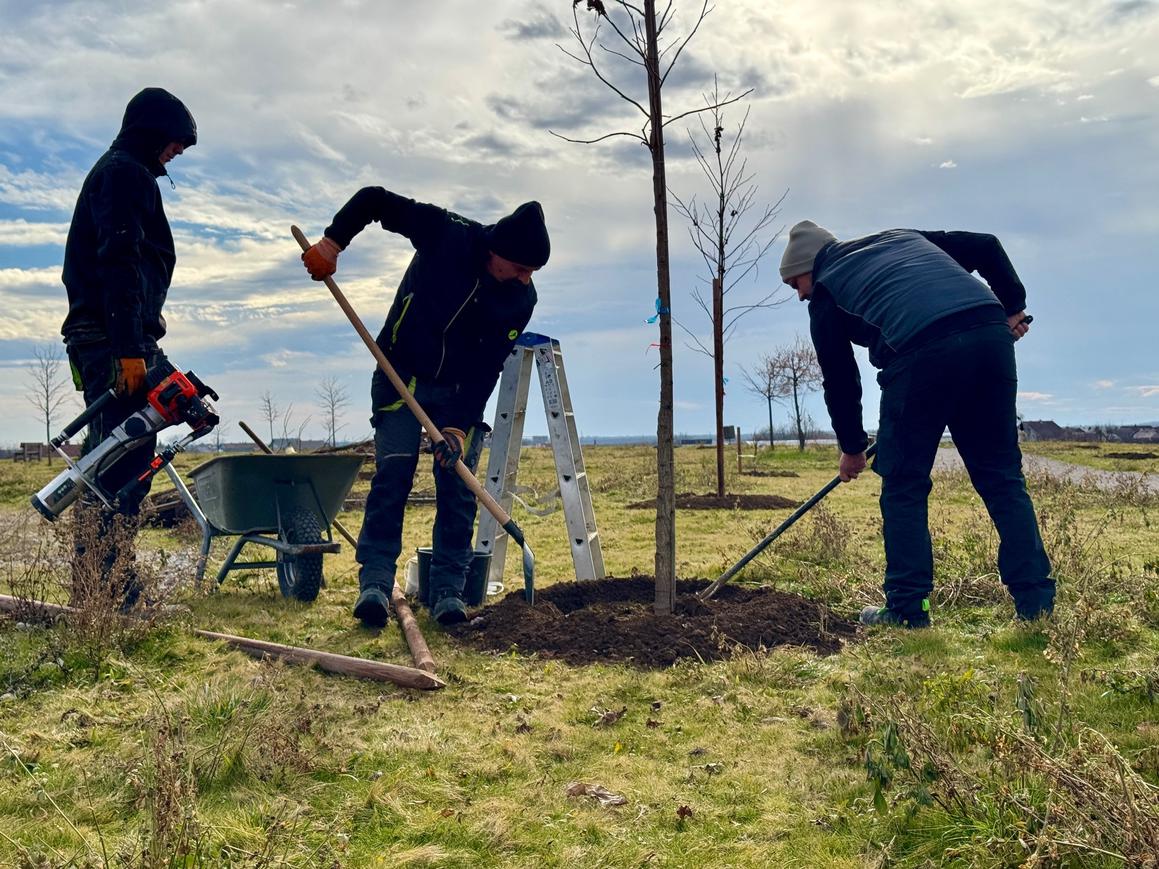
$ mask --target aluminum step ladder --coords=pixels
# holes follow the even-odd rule
[[[557,474],[559,496],[562,504],[577,580],[604,579],[605,569],[592,501],[558,340],[540,334],[524,333],[517,341],[502,371],[490,447],[485,489],[510,515],[517,486],[518,465],[522,443],[533,359],[537,368]],[[475,551],[491,553],[488,581],[489,589],[502,582],[509,536],[490,513],[482,511],[476,538]]]

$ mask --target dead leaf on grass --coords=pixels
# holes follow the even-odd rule
[[[683,820],[692,817],[694,813],[690,807],[686,805],[682,805],[677,808],[676,812],[678,819]]]
[[[581,782],[570,782],[565,789],[568,797],[589,796],[598,801],[602,806],[609,807],[624,805],[628,802],[624,796],[611,792],[601,785]]]
[[[619,721],[627,713],[627,707],[623,706],[620,710],[601,710],[597,707],[592,707],[591,711],[598,716],[593,726],[609,726]]]
[[[655,729],[660,727],[661,722],[657,720],[649,718],[646,722],[646,727],[649,729]]]

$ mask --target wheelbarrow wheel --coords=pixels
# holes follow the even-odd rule
[[[291,597],[304,602],[313,602],[318,595],[323,581],[322,553],[298,555],[293,561],[279,558],[276,569],[280,589],[283,597]],[[284,526],[278,534],[284,542],[292,544],[312,544],[324,542],[318,519],[312,510],[304,507],[295,507],[284,518]]]

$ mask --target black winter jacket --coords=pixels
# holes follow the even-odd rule
[[[535,288],[515,280],[497,282],[486,270],[489,251],[484,237],[488,227],[433,205],[417,202],[375,186],[359,190],[336,215],[324,234],[343,247],[373,220],[385,229],[406,236],[416,249],[399,287],[377,342],[404,382],[421,380],[455,388],[458,396],[455,406],[440,423],[467,430],[482,418],[483,410],[515,341],[528,323],[537,300]],[[372,403],[376,414],[396,404],[401,399],[381,371],[376,370],[372,383]]]
[[[68,292],[69,312],[61,330],[67,345],[78,345],[108,342],[113,357],[144,357],[154,350],[167,329],[162,314],[175,263],[174,243],[155,178],[167,174],[158,157],[171,141],[189,145],[196,143],[196,123],[179,99],[159,88],[147,88],[135,96],[128,105],[119,135],[90,171],[78,196],[66,244],[62,279]]]
[[[842,451],[853,455],[865,449],[868,439],[862,426],[861,381],[851,344],[868,347],[871,364],[884,370],[896,359],[936,338],[981,325],[1004,322],[1006,317],[1025,309],[1025,290],[998,239],[987,234],[896,229],[845,242],[831,242],[821,249],[813,263],[813,290],[809,304],[811,334],[822,372],[825,401]],[[987,283],[983,283],[969,273],[976,271]]]

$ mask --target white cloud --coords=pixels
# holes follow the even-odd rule
[[[1159,385],[1145,385],[1134,387],[1141,397],[1147,398],[1159,396]]]
[[[1094,382],[1094,388],[1101,390],[1111,389],[1115,384],[1115,380],[1104,379]]]
[[[67,223],[48,223],[32,222],[22,219],[0,221],[0,246],[31,246],[49,244],[64,246],[69,227]]]
[[[1024,401],[1038,403],[1050,403],[1054,397],[1052,394],[1032,391],[1018,391],[1017,398]]]
[[[360,186],[373,183],[489,222],[525,198],[543,201],[553,236],[552,262],[536,280],[540,298],[532,328],[562,339],[579,424],[591,432],[646,431],[655,424],[657,330],[640,322],[652,313],[655,279],[651,176],[645,149],[624,140],[591,147],[563,143],[546,134],[638,129],[641,119],[554,47],[569,7],[550,3],[412,4],[400,29],[396,4],[334,4],[304,27],[273,0],[109,6],[62,0],[47,12],[14,17],[5,31],[5,69],[0,92],[0,359],[26,356],[28,342],[56,339],[65,308],[58,250],[83,176],[115,133],[126,98],[146,83],[166,86],[185,100],[199,121],[202,141],[171,166],[177,187],[160,182],[178,251],[165,348],[177,361],[230,391],[222,403],[241,412],[266,387],[288,396],[312,391],[314,371],[342,372],[364,391],[372,362],[322,286],[305,279],[287,225],[295,222],[316,239],[336,209]],[[1029,288],[1050,288],[1050,305],[1032,342],[1018,344],[1023,400],[1052,400],[1054,409],[1096,369],[1113,384],[1145,376],[1146,325],[1159,317],[1154,301],[1131,288],[1159,285],[1155,267],[1136,240],[1159,226],[1158,179],[1150,157],[1159,141],[1152,46],[1159,41],[1159,15],[1114,15],[1088,0],[1014,4],[999,0],[827,4],[738,0],[715,6],[665,87],[669,113],[697,105],[714,69],[728,87],[755,86],[744,154],[766,201],[791,188],[780,223],[813,216],[847,238],[890,225],[986,230],[1000,235]],[[370,226],[341,258],[338,281],[373,333],[381,325],[412,251],[406,240]],[[751,315],[727,350],[729,422],[765,424],[763,406],[739,389],[736,369],[808,329],[805,308]],[[1092,238],[1113,254],[1128,320],[1111,338],[1091,329],[1076,259]],[[681,348],[677,350],[678,429],[706,431],[711,415],[711,365]],[[688,294],[702,268],[688,249],[685,227],[671,215],[673,310],[697,332],[703,328]],[[703,192],[681,122],[668,127],[668,182],[681,193]],[[1097,101],[1099,123],[1081,123],[1058,102]],[[761,267],[760,286],[774,285],[782,240]],[[868,425],[873,423],[875,388],[862,358]],[[956,157],[931,174],[933,145]],[[693,6],[678,5],[674,33],[689,24]],[[1092,159],[1101,167],[1095,191],[1081,170]],[[1076,406],[1072,413],[1099,421],[1100,408]],[[0,440],[14,440],[17,425],[0,423]]]

